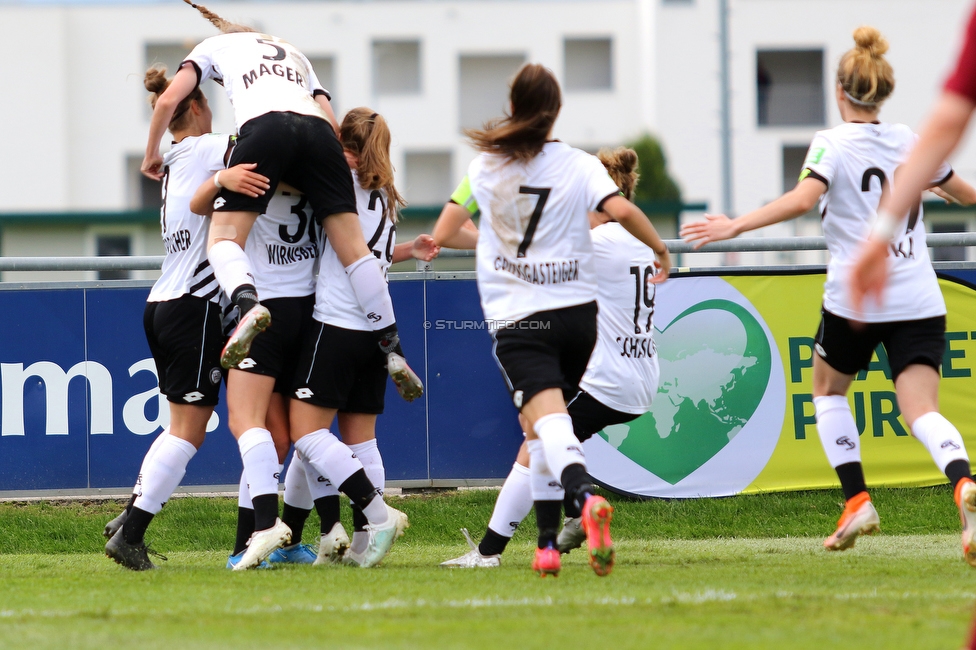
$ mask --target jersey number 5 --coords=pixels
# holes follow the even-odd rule
[[[524,258],[527,250],[533,239],[538,223],[550,194],[552,188],[540,188],[520,186],[519,191],[520,194],[534,194],[538,196],[538,200],[528,223],[523,239],[518,248],[517,253],[517,258]]]
[[[274,48],[276,52],[274,56],[265,55],[261,58],[271,61],[280,61],[285,59],[286,53],[284,49],[277,45],[265,39],[258,38],[257,42]]]

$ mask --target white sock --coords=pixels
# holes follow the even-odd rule
[[[304,436],[295,443],[295,447],[301,454],[304,460],[323,476],[328,476],[337,487],[342,485],[350,476],[364,467],[352,451],[327,429],[321,429]]]
[[[818,434],[829,463],[834,468],[847,463],[861,462],[858,430],[846,396],[832,395],[815,397],[814,401]]]
[[[339,490],[328,477],[323,475],[312,467],[306,460],[306,472],[309,489],[313,502],[323,497],[336,496],[340,495]]]
[[[358,303],[369,317],[373,330],[381,330],[394,324],[396,321],[387,283],[377,259],[371,253],[356,261],[345,269]]]
[[[253,510],[253,503],[252,503],[246,476],[246,472],[242,471],[242,473],[239,488],[238,503],[239,507]]]
[[[571,417],[565,413],[555,413],[539,418],[533,427],[538,439],[542,441],[545,451],[545,457],[550,473],[559,481],[566,467],[573,464],[581,464],[585,468],[586,464],[581,444],[575,436]]]
[[[216,278],[228,297],[232,297],[235,290],[245,284],[254,285],[255,281],[250,261],[242,248],[235,242],[228,240],[220,240],[212,245],[208,252],[208,259],[213,269]]]
[[[364,552],[368,544],[368,533],[365,531],[354,531],[353,534],[349,550],[355,553],[360,554]]]
[[[348,446],[359,459],[371,483],[383,494],[385,485],[385,468],[375,439],[361,443]]]
[[[187,465],[198,450],[190,443],[167,433],[165,438],[159,445],[148,464],[142,479],[142,494],[135,499],[134,506],[152,514],[158,513],[178,486],[185,473]]]
[[[944,473],[948,464],[956,460],[970,461],[962,438],[956,427],[937,411],[933,411],[924,414],[916,419],[911,428],[913,434],[928,450],[939,469]]]
[[[495,504],[488,527],[497,534],[507,537],[511,537],[521,522],[531,510],[533,505],[533,494],[530,474],[531,470],[515,462],[500,491]]]
[[[133,489],[133,494],[139,496],[142,492],[142,478],[148,468],[152,458],[165,437],[169,435],[169,428],[165,428],[155,439],[146,453],[143,461]]]
[[[377,494],[363,510],[364,514],[370,525],[384,524],[389,518],[389,512],[382,496]]]
[[[259,428],[252,428],[244,432],[238,440],[250,495],[252,499],[257,496],[278,493],[280,466],[277,458],[277,454],[271,434],[267,429]]]
[[[294,453],[284,480],[284,502],[293,507],[311,511],[314,506],[307,478],[305,465],[298,453]]]
[[[545,446],[542,440],[536,439],[526,441],[530,459],[530,465],[529,469],[531,493],[532,501],[562,501],[565,495],[562,485],[548,466]]]

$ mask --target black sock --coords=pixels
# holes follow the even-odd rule
[[[365,530],[365,526],[368,525],[368,520],[360,507],[359,507],[352,503],[352,512],[353,528],[354,532],[358,531],[360,532]]]
[[[331,531],[335,524],[340,521],[340,499],[339,495],[334,495],[330,496],[322,497],[314,501],[315,508],[320,518],[320,534],[325,535]]]
[[[499,555],[504,552],[507,545],[511,538],[503,536],[488,528],[483,538],[478,546],[479,553],[484,556]]]
[[[537,522],[539,530],[538,545],[539,549],[545,548],[550,544],[555,547],[558,534],[558,529],[561,521],[562,507],[562,501],[535,501],[534,504]]]
[[[835,470],[840,480],[845,500],[849,500],[858,494],[867,490],[861,462],[852,462],[837,466]]]
[[[257,292],[254,285],[244,284],[235,289],[231,298],[232,303],[239,307],[240,316],[242,317],[259,302]]]
[[[129,513],[134,505],[134,501],[136,500],[137,496],[136,494],[132,494],[124,509],[126,513]]]
[[[571,503],[572,511],[582,513],[583,506],[587,497],[593,494],[595,491],[590,478],[582,464],[576,463],[567,466],[563,471],[560,479],[565,491],[565,500]]]
[[[276,493],[260,495],[252,498],[252,503],[254,507],[254,521],[255,531],[260,531],[268,529],[275,525],[276,520],[278,517],[278,495]]]
[[[569,491],[566,491],[563,504],[565,516],[571,518],[578,518],[583,514],[576,504],[576,500]]]
[[[960,459],[950,462],[945,469],[945,474],[950,481],[954,489],[961,480],[965,478],[972,478],[970,466],[969,462],[965,460]]]
[[[237,555],[246,549],[247,543],[255,529],[254,509],[239,507],[238,512],[237,529],[233,555]]]
[[[138,544],[143,542],[145,532],[155,515],[134,506],[131,509],[122,529],[123,539],[129,544]]]
[[[394,352],[402,357],[404,356],[400,341],[396,324],[394,324],[375,332],[379,337],[379,345],[384,354],[388,354]]]
[[[363,509],[369,505],[375,497],[379,496],[379,490],[371,483],[363,469],[359,469],[342,483],[339,487],[339,490],[350,498],[353,503]]]
[[[312,511],[292,506],[285,502],[283,506],[282,515],[282,521],[292,530],[292,538],[291,543],[292,545],[301,543],[304,529],[307,519]]]

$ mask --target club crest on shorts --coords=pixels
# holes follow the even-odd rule
[[[521,409],[523,401],[523,390],[516,390],[513,394],[513,400],[514,404],[517,409]]]
[[[210,372],[210,380],[212,384],[216,385],[220,383],[222,377],[222,373],[219,367],[213,367]]]

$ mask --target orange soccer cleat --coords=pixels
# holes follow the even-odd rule
[[[545,577],[549,575],[557,577],[561,568],[561,559],[559,551],[550,544],[545,548],[541,549],[537,547],[532,565],[532,569],[541,577]]]
[[[857,536],[874,534],[880,530],[880,519],[872,503],[869,495],[866,491],[862,491],[847,501],[843,512],[838,522],[836,531],[824,541],[824,546],[827,550],[840,551],[853,547]]]
[[[590,565],[598,576],[607,576],[612,570],[615,559],[615,553],[610,533],[610,523],[612,519],[613,508],[603,497],[591,495],[586,499],[582,512],[582,527],[586,534],[588,556]]]

